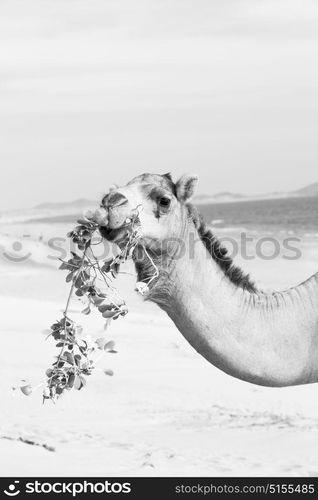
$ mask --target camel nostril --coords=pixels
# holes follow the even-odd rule
[[[106,203],[107,207],[114,208],[125,204],[129,202],[128,201],[126,197],[122,194],[118,192],[114,192],[113,194],[112,192],[107,196]]]

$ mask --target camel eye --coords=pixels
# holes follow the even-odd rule
[[[169,208],[171,203],[171,199],[170,198],[165,196],[166,197],[161,197],[158,201],[160,207],[164,209],[165,209]]]

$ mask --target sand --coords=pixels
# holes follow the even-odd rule
[[[263,388],[234,379],[210,365],[189,346],[166,315],[152,304],[144,304],[133,290],[134,278],[128,275],[121,277],[120,286],[127,299],[130,311],[126,318],[114,322],[107,335],[116,341],[118,353],[106,355],[83,391],[70,391],[55,405],[49,402],[42,406],[41,389],[29,397],[10,388],[26,377],[34,386],[42,381],[44,372],[51,362],[55,351],[53,342],[45,339],[45,331],[61,313],[67,294],[63,272],[56,270],[56,261],[46,262],[44,243],[33,236],[30,245],[37,245],[38,250],[33,258],[19,264],[2,257],[0,265],[1,350],[0,379],[1,408],[0,421],[0,475],[25,476],[236,476],[314,476],[318,475],[318,385],[278,389]],[[297,261],[274,260],[270,262],[257,260],[243,264],[265,288],[276,287],[283,288],[303,280],[316,270],[318,242],[309,238],[303,244],[303,257]],[[99,337],[103,331],[103,319],[97,314],[87,317],[80,315],[80,304],[75,301],[72,306],[74,318],[85,325],[85,331],[93,337]],[[15,225],[14,232],[2,231],[2,248],[8,250],[8,242],[27,227]],[[33,226],[34,234],[45,234],[45,227]],[[114,377],[105,376],[102,368],[114,369]]]

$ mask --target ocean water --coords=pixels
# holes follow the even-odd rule
[[[286,232],[290,234],[313,234],[318,235],[318,197],[306,197],[302,198],[292,198],[265,200],[247,201],[199,205],[198,207],[206,222],[217,228],[240,230],[245,229],[249,231],[253,230],[257,231],[261,229],[270,232]]]

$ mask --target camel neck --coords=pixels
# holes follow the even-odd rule
[[[149,298],[160,306],[169,314],[171,309],[176,310],[177,306],[184,303],[192,309],[191,302],[196,310],[204,309],[202,316],[207,311],[215,311],[216,315],[220,310],[220,306],[225,304],[238,307],[244,299],[250,296],[249,292],[232,283],[222,268],[211,256],[202,242],[194,226],[187,225],[180,237],[175,239],[171,246],[169,254],[165,255],[161,253],[160,260],[155,260],[159,269],[159,280],[155,282]]]
[[[160,277],[150,292],[149,299],[157,303],[170,317],[187,341],[204,357],[216,367],[237,378],[260,385],[271,386],[283,386],[310,383],[318,378],[318,352],[310,352],[310,346],[314,340],[316,333],[315,328],[311,328],[307,319],[308,314],[301,303],[285,304],[275,306],[277,296],[249,292],[231,282],[218,264],[211,256],[196,233],[195,228],[190,227],[183,235],[183,249],[173,258],[163,260],[164,265],[160,269]],[[299,298],[299,290],[294,294]]]
[[[233,337],[234,323],[239,320],[242,305],[247,299],[250,293],[234,285],[207,251],[194,229],[186,234],[185,245],[180,255],[175,259],[171,260],[169,269],[165,271],[151,295],[150,299],[157,303],[169,316],[186,339],[197,351],[213,364],[227,373],[243,378],[243,374],[229,365],[226,355],[227,350],[231,351],[229,339]],[[235,354],[233,349],[231,355]]]

